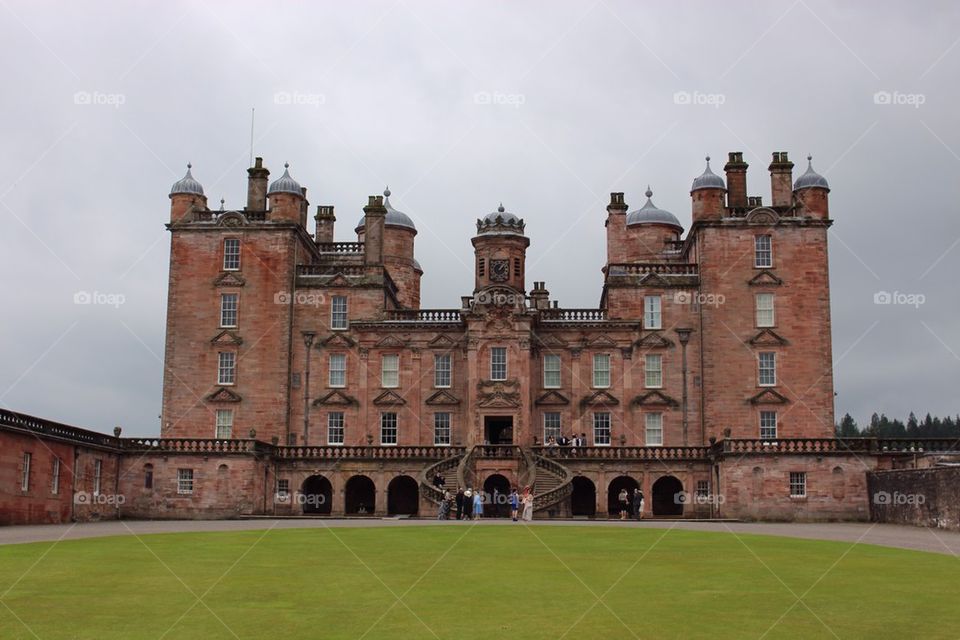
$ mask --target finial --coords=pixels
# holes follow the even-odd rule
[[[289,166],[289,163],[287,162],[285,162],[284,166],[286,170]]]
[[[648,199],[652,197],[653,193],[649,185],[648,184],[645,194]]]
[[[188,172],[191,168],[192,170],[192,163],[188,162],[187,164]]]
[[[505,209],[502,203],[503,202],[501,202],[498,207],[498,212],[501,213],[505,212]]]
[[[708,154],[705,158],[706,161],[709,165],[709,163],[711,159],[709,155]]]
[[[225,204],[225,200],[226,199],[222,198],[220,200],[220,211],[224,211]]]
[[[383,193],[383,194],[385,197],[389,197],[391,194],[391,192],[388,185],[385,189]]]

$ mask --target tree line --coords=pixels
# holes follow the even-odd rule
[[[837,437],[916,438],[946,438],[955,437],[960,438],[960,415],[953,417],[933,417],[929,412],[921,421],[912,411],[905,422],[895,418],[891,419],[884,414],[873,413],[869,424],[861,428],[849,413],[845,414],[835,428]]]

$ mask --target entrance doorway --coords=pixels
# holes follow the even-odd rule
[[[485,438],[486,442],[492,445],[505,444],[513,444],[513,416],[486,416],[484,420],[485,428]]]
[[[298,500],[302,505],[302,510],[304,514],[315,514],[328,515],[331,513],[332,501],[332,487],[330,481],[322,475],[314,475],[309,477],[303,482]]]
[[[509,498],[511,490],[510,482],[505,476],[498,474],[493,474],[486,479],[483,484],[484,500],[484,517],[509,517],[510,513],[509,502]]]
[[[653,515],[658,516],[683,516],[684,502],[680,497],[683,491],[682,483],[676,477],[670,476],[663,476],[656,481],[652,487],[652,499]]]
[[[571,513],[573,517],[582,516],[593,517],[596,513],[596,488],[593,482],[588,478],[584,476],[575,476],[572,482],[571,507]]]
[[[347,482],[345,488],[345,513],[348,515],[372,515],[375,511],[375,485],[371,479],[362,475],[357,475],[351,477]]]
[[[419,489],[416,481],[409,476],[404,475],[395,477],[388,485],[388,515],[407,515],[414,516],[418,514],[419,500]]]
[[[627,512],[630,517],[634,517],[633,508],[633,499],[634,491],[639,488],[637,481],[631,477],[627,476],[618,476],[611,481],[608,488],[608,517],[612,518],[619,517],[622,506],[619,499],[620,490],[626,489],[628,495]]]

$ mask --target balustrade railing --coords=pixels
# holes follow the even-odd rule
[[[552,309],[545,309],[540,312],[541,319],[548,322],[572,322],[595,321],[601,321],[606,320],[606,309]]]
[[[217,454],[236,453],[272,452],[273,446],[251,439],[208,439],[186,438],[126,438],[121,440],[121,447],[126,451],[151,452],[149,451],[179,453],[213,453]]]
[[[40,436],[69,440],[74,442],[104,447],[117,448],[121,442],[119,438],[32,416],[6,410],[0,410],[0,425],[31,432]]]
[[[646,275],[652,273],[663,275],[698,275],[698,265],[695,263],[614,263],[607,266],[607,275],[614,276]]]
[[[328,243],[318,243],[317,246],[321,253],[348,254],[362,254],[364,251],[364,242],[330,242]]]
[[[365,274],[365,268],[363,265],[349,264],[337,264],[333,265],[323,264],[302,264],[297,266],[297,276],[330,276],[339,274],[343,274],[349,276],[361,276]]]
[[[834,438],[782,438],[778,439],[726,439],[717,444],[724,453],[742,454],[747,453],[835,453],[858,452],[870,452],[874,450],[872,445],[875,441],[871,439],[851,438],[838,439]]]
[[[460,310],[454,309],[398,309],[387,311],[387,321],[394,321],[419,322],[436,323],[459,323],[461,320],[461,314]]]
[[[635,447],[608,447],[604,446],[566,447],[555,446],[553,447],[534,447],[533,451],[540,456],[561,460],[568,459],[593,460],[704,460],[708,458],[709,447],[696,446],[680,447],[663,446]]]
[[[284,459],[417,459],[437,459],[462,456],[465,451],[465,447],[426,446],[311,446],[285,446],[277,447],[277,456]]]

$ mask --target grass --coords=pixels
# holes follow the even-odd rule
[[[956,638],[960,633],[956,591],[957,559],[947,556],[866,545],[772,537],[611,527],[481,526],[453,523],[439,527],[315,529],[129,536],[0,547],[0,639],[12,639],[273,638],[574,638]]]

